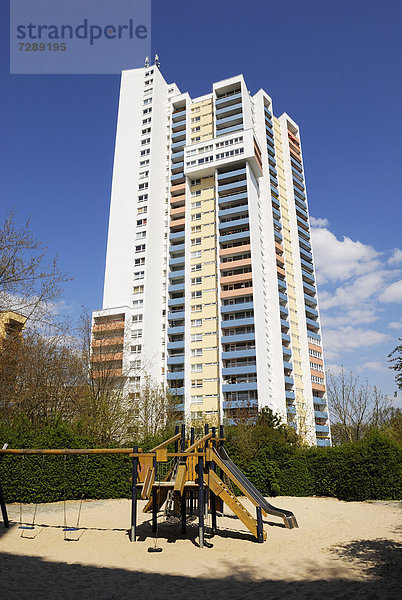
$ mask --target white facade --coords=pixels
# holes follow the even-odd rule
[[[313,444],[326,445],[330,443],[319,319],[298,126],[286,114],[273,118],[271,98],[262,90],[251,96],[241,75],[213,84],[211,93],[194,99],[165,82],[157,66],[123,72],[122,77],[117,131],[106,264],[103,309],[94,313],[97,320],[114,312],[125,315],[126,338],[121,364],[137,372],[140,359],[142,373],[166,384],[177,398],[177,408],[186,419],[235,417],[243,410],[251,415],[266,405],[295,427]]]

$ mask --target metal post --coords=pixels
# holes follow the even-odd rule
[[[152,529],[153,533],[156,533],[157,529],[157,516],[158,512],[157,495],[157,489],[154,483],[152,491]],[[155,476],[155,480],[156,478],[156,470],[157,466],[156,459],[156,454],[153,459],[153,465]]]
[[[215,533],[217,528],[216,502],[216,497],[214,493],[210,490],[210,501],[212,521],[212,533]],[[216,470],[216,466],[214,461],[213,460],[210,464],[211,471],[215,471]],[[212,429],[213,438],[217,437],[216,436],[216,429],[214,426]],[[215,450],[216,446],[216,441],[217,440],[213,439],[212,444],[212,445]]]
[[[194,506],[194,492],[192,491],[189,492],[190,496],[189,501],[189,506],[190,514],[193,514]],[[190,430],[190,445],[193,445],[195,441],[195,432],[194,427],[191,427]]]
[[[6,505],[3,490],[0,481],[0,502],[1,510],[3,518],[3,522],[4,528],[9,528],[9,522]],[[6,442],[3,446],[3,449],[7,449],[8,445]],[[4,456],[5,455],[0,455],[0,461]]]
[[[181,498],[181,528],[182,534],[186,534],[186,490],[183,490],[183,492]]]
[[[181,452],[185,452],[185,425],[184,422],[181,426]]]
[[[136,533],[137,511],[137,489],[138,467],[138,457],[133,457],[132,462],[132,487],[131,518],[130,539],[131,543],[136,541]],[[138,453],[138,446],[133,446],[133,453],[136,454]]]
[[[177,439],[175,442],[175,453],[177,453],[179,448],[179,443]],[[177,435],[179,433],[180,429],[178,425],[175,428],[175,435]]]
[[[222,425],[220,425],[219,430],[219,437],[222,438],[224,437],[224,426]],[[223,441],[221,441],[220,444],[220,446],[223,446]]]
[[[262,514],[261,507],[257,505],[256,509],[257,523],[257,539],[258,543],[263,543],[264,540],[263,535],[263,527]]]
[[[200,548],[204,548],[204,487],[203,483],[204,465],[203,457],[201,455],[198,459],[198,501],[199,523],[199,544]]]

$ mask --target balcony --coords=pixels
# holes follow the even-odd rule
[[[255,339],[255,334],[254,332],[250,332],[250,333],[231,335],[222,336],[221,340],[221,344],[226,344],[242,342],[249,341],[254,341]]]
[[[169,234],[169,239],[172,240],[180,240],[185,238],[185,232],[183,229],[182,231],[174,232]]]
[[[228,234],[220,235],[220,242],[223,243],[227,243],[238,240],[249,239],[250,235],[250,230],[245,230],[247,231],[244,231],[233,233]]]
[[[330,439],[323,439],[317,438],[316,443],[317,441],[317,446],[326,447],[330,447],[331,445]]]
[[[224,329],[229,329],[229,328],[245,326],[254,325],[254,317],[249,317],[251,318],[236,319],[232,319],[221,321],[221,328]]]
[[[176,320],[180,320],[185,318],[185,312],[182,310],[178,310],[180,311],[173,312],[169,312],[168,315],[168,321]]]
[[[255,374],[257,371],[256,365],[246,365],[248,366],[236,367],[224,367],[222,370],[222,375],[225,376],[238,375]]]
[[[226,184],[220,185],[219,184],[218,191],[219,193],[230,190],[240,188],[246,188],[247,184],[246,179],[242,179],[242,180]]]
[[[172,150],[178,148],[184,147],[186,144],[186,143],[185,139],[182,140],[171,144],[171,146]]]
[[[294,385],[294,378],[290,376],[284,376],[284,380],[285,384],[292,385]]]
[[[308,241],[310,241],[310,237],[309,232],[304,229],[298,225],[298,227],[297,227],[299,235],[304,239]]]
[[[219,224],[219,229],[220,231],[228,229],[232,229],[238,227],[248,226],[249,224],[249,219],[248,217],[244,217],[242,218],[234,219]]]
[[[183,354],[178,355],[168,356],[167,360],[167,364],[169,365],[174,364],[183,364],[185,360],[185,355]]]
[[[256,355],[256,350],[254,349],[246,349],[242,350],[240,349],[236,351],[223,351],[222,354],[222,359],[238,359],[250,357],[255,357]]]
[[[293,367],[292,363],[284,361],[283,363],[284,369],[291,370],[293,369]]]
[[[168,388],[168,392],[171,396],[175,396],[184,395],[184,392],[185,388],[183,387],[178,387],[176,388]],[[182,408],[181,410],[183,410]]]
[[[222,386],[222,390],[224,393],[227,392],[237,392],[246,391],[257,390],[257,382],[254,382],[250,383],[245,383],[227,384],[223,384]],[[247,404],[247,401],[242,404]]]
[[[311,307],[316,307],[317,305],[317,300],[314,298],[306,294],[304,294],[304,296],[305,304]]]
[[[306,317],[306,324],[311,326],[312,327],[317,330],[319,329],[319,324],[318,322]]]
[[[169,251],[170,255],[172,255],[183,252],[185,249],[185,244],[183,243],[179,244],[172,245],[170,246]]]
[[[283,355],[289,358],[293,355],[292,354],[291,348],[283,346],[282,345],[282,349]]]
[[[174,165],[183,158],[184,158],[184,150],[180,152],[174,151],[174,154],[172,154],[172,164]],[[184,164],[183,162],[182,164]]]
[[[181,279],[184,278],[185,273],[184,268],[183,270],[171,271],[169,273],[169,280],[173,281],[173,280],[177,279]]]
[[[316,425],[315,428],[317,433],[325,433],[329,434],[329,426],[327,425]]]
[[[258,400],[256,399],[248,399],[250,400],[244,399],[246,400],[228,400],[223,402],[223,409],[226,410],[233,410],[245,408],[249,409],[250,408],[254,408],[258,407]],[[230,419],[228,424],[234,424],[236,423],[231,423]]]
[[[234,100],[238,101],[241,100],[241,91],[240,91],[233,94],[219,98],[218,97],[215,101],[216,110],[218,110],[218,107],[222,107],[225,106],[230,103],[235,104]]]
[[[185,297],[183,296],[181,297],[168,299],[168,304],[169,308],[171,306],[184,305],[185,299]]]
[[[318,319],[318,311],[308,306],[306,306],[305,309],[306,315],[308,316],[317,317]]]
[[[167,331],[168,335],[173,335],[184,334],[185,330],[185,329],[184,325],[182,325],[178,326],[168,327]]]
[[[229,127],[227,127],[217,130],[216,134],[217,136],[224,135],[236,131],[243,130],[243,125],[242,123],[240,124]]]
[[[180,137],[183,140],[185,140],[186,136],[186,131],[184,130],[180,130],[182,131],[173,132],[171,136],[172,141],[178,141]]]
[[[246,168],[238,168],[240,169],[235,169],[228,172],[220,173],[218,173],[218,184],[220,185],[222,180],[234,177],[243,176],[243,180],[245,178],[246,174]]]
[[[289,322],[283,319],[280,319],[281,326],[286,329],[289,329],[290,327],[290,326]]]
[[[184,265],[185,261],[185,257],[183,254],[183,256],[172,258],[169,261],[169,266],[179,265],[182,264]]]
[[[314,414],[316,418],[324,419],[328,419],[328,413],[323,411],[314,410]]]
[[[172,125],[172,129],[174,130],[179,128],[180,127],[185,127],[186,125],[186,120],[185,116],[180,120],[175,121]]]
[[[252,302],[247,302],[245,303],[241,303],[229,305],[225,305],[221,307],[221,313],[224,314],[235,312],[237,312],[240,310],[252,310],[254,306]]]
[[[308,330],[307,335],[311,337],[317,339],[320,343],[321,339],[321,336],[318,334],[310,330]]]
[[[175,380],[179,381],[184,379],[184,370],[180,371],[171,371],[167,373],[167,379],[168,381]]]
[[[220,197],[218,201],[219,205],[227,204],[230,203],[242,200],[247,200],[247,192],[242,192],[240,193],[234,194],[221,197]]]
[[[239,102],[222,108],[216,108],[216,109],[215,113],[217,117],[230,113],[232,111],[241,111],[242,109],[242,104],[243,103]]]
[[[307,284],[304,280],[303,283],[303,288],[308,290],[314,294],[316,294],[316,290],[314,286]]]
[[[313,257],[311,253],[305,250],[299,245],[299,247],[301,258],[304,258],[310,261],[314,260],[313,259]]]
[[[169,342],[167,344],[167,350],[171,350],[184,348],[185,343],[184,339],[179,341]]]
[[[281,334],[282,340],[289,342],[291,341],[291,339],[289,335],[282,332]]]
[[[287,390],[286,389],[285,394],[286,398],[290,400],[294,400],[295,398],[295,393],[293,391]]]
[[[183,283],[171,285],[168,286],[168,292],[170,293],[182,291],[183,293],[185,288],[184,281]]]

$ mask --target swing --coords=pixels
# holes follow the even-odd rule
[[[82,490],[76,524],[75,526],[68,526],[67,523],[66,496],[66,456],[64,453],[63,460],[63,524],[63,533],[77,531],[80,529],[80,522],[83,500],[85,492],[85,485],[87,477],[88,459],[88,454],[85,455],[85,462]]]
[[[28,524],[24,524],[23,517],[23,505],[22,500],[20,501],[19,514],[19,524],[18,529],[25,530],[35,530],[35,523],[39,501],[37,495],[37,501],[35,504],[33,516],[32,523]],[[23,484],[23,475],[25,471],[24,466],[25,455],[23,455],[23,460],[21,469],[20,486],[20,498],[22,498]],[[41,482],[43,478],[44,467],[44,463],[45,455],[43,455],[42,460],[39,481]]]

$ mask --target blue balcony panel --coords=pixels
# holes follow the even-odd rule
[[[169,249],[170,255],[181,252],[185,250],[185,245],[184,243],[182,244],[170,245]]]
[[[225,129],[231,126],[232,125],[237,125],[241,124],[242,127],[243,125],[243,114],[244,113],[240,112],[229,116],[221,118],[217,118],[216,121],[217,135],[219,135],[219,133],[223,128]],[[224,128],[220,127],[221,124],[224,124]]]
[[[170,293],[174,292],[183,291],[184,293],[185,286],[183,282],[182,284],[170,285],[168,287],[168,292]]]
[[[250,357],[255,357],[256,355],[256,350],[254,349],[247,349],[249,350],[228,351],[230,352],[223,351],[221,357],[222,355],[222,359],[238,359]]]
[[[281,320],[282,318],[286,320],[287,320],[289,313],[288,309],[285,307],[281,305],[280,306],[280,310]]]
[[[174,232],[169,234],[169,239],[172,240],[177,240],[184,239],[185,237],[185,233],[184,231],[180,231],[178,232]]]
[[[308,306],[306,306],[305,309],[306,315],[310,315],[314,316],[318,318],[318,311]]]
[[[219,229],[220,231],[228,229],[232,229],[238,227],[243,227],[249,224],[249,217],[244,217],[246,218],[242,218],[230,221],[224,222],[219,224]]]
[[[329,426],[325,425],[316,425],[315,428],[316,432],[319,433],[329,433]]]
[[[239,103],[233,104],[226,107],[216,109],[215,113],[217,116],[231,111],[232,110],[242,109],[242,104],[240,101]]]
[[[230,400],[232,401],[227,400],[223,402],[223,409],[226,410],[232,410],[244,408],[258,407],[258,400],[256,399],[253,399],[249,400]]]
[[[288,357],[292,355],[292,351],[291,348],[283,346],[282,345],[282,349],[283,355],[284,355]]]
[[[186,145],[186,141],[184,140],[177,142],[171,144],[171,148],[174,149],[178,148],[183,147]]]
[[[318,334],[310,330],[308,330],[307,335],[316,339],[319,341],[321,341],[321,336]]]
[[[331,445],[330,439],[321,439],[317,438],[316,443],[317,441],[317,446],[326,447],[332,446]]]
[[[168,372],[167,375],[167,380],[171,381],[172,380],[183,380],[184,378],[184,370],[181,371],[172,372]]]
[[[250,332],[252,333],[234,335],[222,336],[221,341],[222,344],[226,344],[238,342],[250,341],[254,341],[255,339],[255,332]]]
[[[294,400],[295,398],[295,393],[293,391],[287,390],[286,389],[285,394],[286,398],[290,400]]]
[[[250,232],[248,231],[243,231],[245,232],[241,232],[230,234],[223,236],[221,234],[219,242],[220,241],[222,243],[226,243],[237,240],[245,239],[250,237]]]
[[[172,132],[171,139],[175,141],[176,141],[180,138],[183,138],[185,141],[186,133],[185,129],[176,132]]]
[[[217,130],[216,134],[217,136],[224,135],[236,131],[243,130],[243,124],[238,124],[240,125],[236,125]]]
[[[218,214],[219,218],[223,218],[228,216],[245,213],[244,214],[248,217],[248,209],[249,211],[248,202],[243,205],[237,206],[221,210],[219,210]]]
[[[183,171],[184,166],[184,162],[182,160],[181,162],[177,162],[172,164],[171,170],[173,173],[173,170],[180,169]],[[182,175],[183,177],[183,172]]]
[[[172,156],[172,163],[173,165],[178,164],[175,162],[179,159],[182,159],[184,156],[184,150],[180,151],[173,151]]]
[[[242,200],[246,200],[248,196],[247,197],[247,192],[240,192],[242,193],[235,194],[228,196],[221,197],[218,201],[219,205],[228,204],[226,203]]]
[[[275,230],[274,232],[274,236],[276,240],[277,241],[282,242],[283,238],[282,234],[279,232]]]
[[[284,361],[283,363],[284,369],[292,370],[293,368],[293,367],[292,363]]]
[[[312,261],[313,257],[312,254],[301,247],[299,246],[300,253],[302,258],[306,257],[308,260]]]
[[[174,258],[170,258],[169,262],[169,266],[177,265],[182,264],[184,265],[185,261],[185,257],[184,255],[179,257]]]
[[[304,298],[305,302],[308,306],[314,306],[314,308],[317,304],[317,300],[311,296],[304,294]]]
[[[315,294],[316,294],[316,290],[314,286],[307,284],[304,280],[303,282],[303,288],[304,288],[310,291]]]
[[[184,325],[182,326],[178,326],[168,327],[167,333],[169,334],[167,335],[173,335],[184,334],[185,329]]]
[[[289,329],[290,327],[290,326],[289,322],[283,319],[280,319],[281,325],[282,326],[285,328]]]
[[[288,299],[286,295],[280,292],[278,292],[278,295],[279,299],[285,302],[288,302]]]
[[[239,319],[227,320],[222,320],[221,323],[221,328],[224,329],[229,329],[229,328],[245,326],[254,325],[254,319],[255,318],[252,317],[248,318]]]
[[[186,119],[184,118],[182,119],[174,122],[172,126],[172,130],[174,127],[174,129],[181,126],[185,126],[186,124]]]
[[[328,413],[323,411],[314,410],[314,414],[316,418],[327,419],[328,419]]]
[[[184,305],[185,299],[185,298],[183,295],[182,297],[176,298],[172,298],[168,299],[168,306],[171,306]]]
[[[219,184],[220,184],[222,180],[235,176],[246,175],[246,168],[241,168],[237,169],[234,169],[230,171],[223,173],[218,173],[218,180]]]
[[[256,365],[248,365],[250,366],[238,367],[226,367],[222,369],[222,375],[225,376],[235,375],[242,374],[255,374],[257,371]]]
[[[179,319],[184,319],[185,317],[185,312],[183,311],[178,311],[176,312],[169,312],[168,315],[168,321]]]
[[[234,304],[229,305],[225,305],[221,307],[221,313],[223,314],[241,311],[244,310],[249,310],[253,309],[253,302],[248,302],[244,303]]]
[[[295,415],[296,413],[296,407],[292,405],[287,405],[286,409],[288,414]]]
[[[290,336],[282,332],[281,334],[282,340],[284,340],[290,342]]]
[[[313,284],[315,283],[314,275],[310,273],[303,269],[302,270],[302,276],[303,278],[308,280],[309,281]]]
[[[167,364],[169,365],[174,364],[184,364],[185,359],[185,355],[183,354],[179,355],[168,356],[167,360]]]
[[[318,396],[315,396],[313,393],[313,402],[316,404],[326,406],[327,404],[327,403],[326,399]]]
[[[170,350],[184,348],[184,344],[185,344],[184,340],[180,340],[182,341],[168,342],[167,345],[167,350]]]
[[[297,226],[298,232],[301,236],[309,241],[310,239],[310,237],[309,232],[308,232],[304,229],[302,227],[298,226],[298,228]]]
[[[184,391],[185,389],[184,387],[180,387],[176,388],[172,387],[174,388],[168,388],[168,393],[173,396],[180,395],[184,395]]]
[[[183,278],[185,273],[184,268],[183,270],[171,271],[169,273],[169,279],[172,280],[179,279]]]
[[[294,383],[294,378],[290,376],[284,376],[284,380],[285,384],[293,385]]]
[[[257,382],[253,382],[251,383],[247,383],[227,384],[223,384],[222,386],[222,390],[224,393],[227,392],[235,392],[248,391],[257,390]]]
[[[306,324],[318,329],[319,328],[319,324],[318,322],[313,320],[309,318],[306,318]]]
[[[224,105],[227,102],[232,101],[235,99],[241,99],[241,91],[237,92],[237,93],[221,98],[215,100],[215,104],[217,108],[220,106]]]
[[[278,288],[280,288],[285,291],[286,291],[286,282],[284,280],[278,279]],[[281,293],[280,291],[279,293]]]
[[[176,174],[172,174],[171,177],[171,181],[176,184],[178,179],[179,180],[182,179],[184,184],[184,174],[182,173],[178,173]]]
[[[221,185],[219,185],[218,190],[218,192],[221,192],[230,190],[246,186],[247,184],[245,177],[243,180]]]

